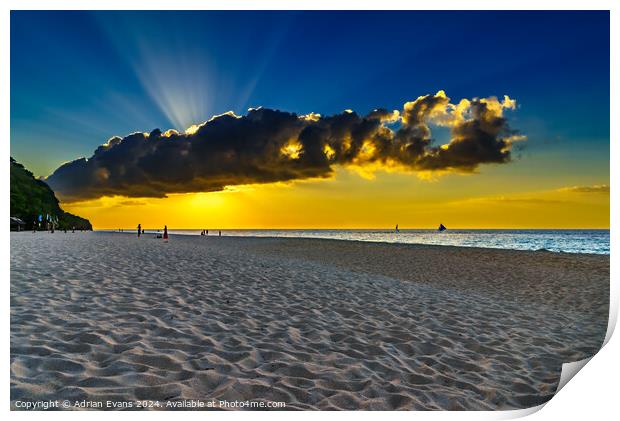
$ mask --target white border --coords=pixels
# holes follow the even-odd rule
[[[2,3],[7,10],[613,10],[614,1],[608,0],[590,0],[586,2],[575,0],[565,0],[559,5],[554,0],[506,0],[499,2],[492,0],[470,0],[466,3],[456,0],[438,0],[432,1],[410,0],[384,0],[379,3],[369,0],[264,0],[260,1],[244,0],[234,0],[205,2],[198,0],[107,0],[81,0],[57,0],[52,3],[46,0],[8,0]]]
[[[238,9],[253,10],[259,9],[306,10],[340,9],[365,10],[385,9],[398,10],[451,10],[611,10],[611,93],[610,97],[611,125],[610,139],[618,140],[618,119],[613,116],[620,116],[618,84],[618,37],[620,25],[617,2],[597,0],[581,1],[568,0],[564,1],[534,0],[506,1],[470,0],[465,3],[455,0],[429,1],[384,0],[380,2],[365,0],[351,1],[329,0],[307,0],[299,1],[271,0],[255,1],[233,0],[214,2],[202,2],[198,0],[154,0],[141,2],[134,0],[99,0],[83,1],[59,0],[52,2],[43,0],[3,1],[0,20],[2,65],[0,69],[0,125],[3,135],[2,147],[5,157],[0,175],[2,179],[0,196],[5,200],[2,210],[4,221],[8,215],[9,182],[7,158],[10,153],[10,128],[9,124],[10,94],[10,10],[81,10],[85,9],[106,10],[126,9],[189,10],[209,9],[218,10]],[[619,340],[615,337],[588,363],[586,368],[573,379],[543,409],[533,415],[531,419],[607,419],[616,414],[617,384],[619,370],[618,357],[620,353]],[[316,417],[353,417],[365,419],[387,416],[404,419],[420,418],[425,419],[493,419],[519,417],[533,410],[496,413],[484,412],[451,413],[441,412],[394,412],[378,414],[367,412],[344,413],[304,412],[294,415],[301,418]],[[4,312],[2,361],[9,362],[9,272],[9,232],[5,230],[1,246],[3,261],[3,281],[4,292],[2,299]],[[618,268],[615,250],[618,245],[618,237],[612,228],[611,235],[611,265],[612,293],[610,326],[606,340],[610,338],[618,313]],[[611,155],[610,174],[611,196],[611,227],[616,227],[618,223],[618,171],[615,166],[619,164],[619,148],[614,142],[610,142]],[[192,418],[221,417],[241,419],[248,415],[241,412],[210,414],[188,412],[181,415]],[[124,418],[145,417],[161,419],[176,416],[167,412],[157,413],[131,412],[112,415]],[[9,411],[10,372],[5,368],[5,380],[2,384],[5,411]],[[252,412],[250,417],[289,419],[292,413],[266,413]],[[43,416],[52,419],[63,419],[67,417],[84,417],[84,413],[48,413]],[[16,419],[38,417],[42,413],[11,412],[10,416]],[[95,420],[111,416],[106,412],[92,412],[87,415]]]

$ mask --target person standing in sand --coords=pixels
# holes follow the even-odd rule
[[[137,230],[138,232],[138,239],[141,235],[142,231],[141,224],[138,224]]]
[[[168,234],[167,227],[166,224],[164,228],[163,239],[164,241],[168,241]]]

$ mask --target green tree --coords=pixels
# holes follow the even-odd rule
[[[46,215],[50,215],[53,219],[58,221],[57,229],[73,229],[92,230],[92,225],[88,220],[64,211],[60,207],[59,202],[54,193],[44,181],[35,178],[31,172],[26,169],[23,165],[18,163],[11,156],[10,165],[10,212],[11,216],[21,218],[26,224],[26,229],[32,229],[37,224],[39,215],[43,215],[44,220]]]

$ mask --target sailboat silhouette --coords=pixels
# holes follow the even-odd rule
[[[444,225],[440,223],[438,230],[440,232],[442,232],[446,230],[447,229]]]

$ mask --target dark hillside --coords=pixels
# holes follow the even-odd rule
[[[31,172],[11,158],[10,171],[10,215],[22,219],[26,224],[26,229],[32,229],[34,224],[38,221],[38,216],[42,215],[45,223],[46,215],[50,215],[53,219],[58,221],[56,229],[73,229],[92,230],[92,226],[88,220],[64,211],[60,208],[58,200],[54,193],[46,183],[35,178]]]

